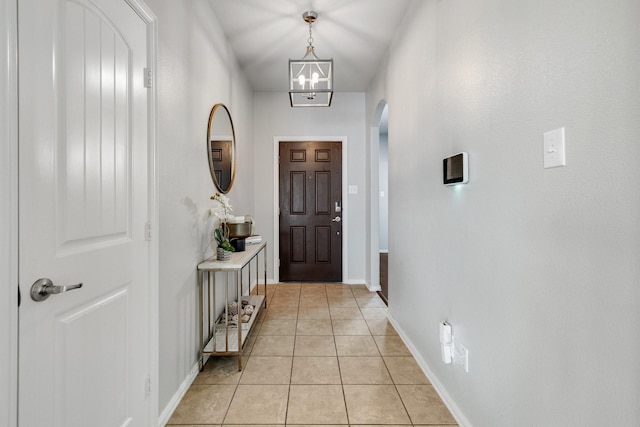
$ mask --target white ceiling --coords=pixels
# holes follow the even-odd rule
[[[306,50],[308,35],[308,25],[302,18],[302,13],[311,9],[318,13],[318,19],[313,25],[313,43],[317,56],[323,59],[334,58],[334,91],[339,92],[365,92],[383,56],[409,5],[412,0],[209,0],[209,1],[254,91],[284,92],[288,91],[288,59],[302,59]]]

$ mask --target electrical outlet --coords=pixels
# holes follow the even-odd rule
[[[544,147],[544,168],[562,167],[566,165],[565,148],[565,130],[564,127],[551,131],[543,133]]]

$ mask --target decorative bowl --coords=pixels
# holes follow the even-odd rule
[[[252,222],[245,222],[243,223],[229,223],[227,224],[229,231],[229,238],[240,238],[242,239],[248,237],[252,234]]]

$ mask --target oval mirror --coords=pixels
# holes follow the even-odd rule
[[[225,105],[220,103],[213,106],[210,112],[207,131],[207,146],[209,166],[212,179],[216,187],[220,193],[228,193],[233,185],[235,174],[235,135],[233,123],[229,111]]]

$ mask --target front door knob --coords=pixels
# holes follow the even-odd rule
[[[341,217],[339,216],[337,216],[330,221],[335,222],[339,222],[341,221]]]
[[[74,285],[59,286],[55,286],[51,280],[46,278],[42,278],[33,283],[30,294],[32,299],[38,302],[46,300],[51,294],[57,294],[66,292],[75,289],[81,288],[83,284],[81,283]]]

